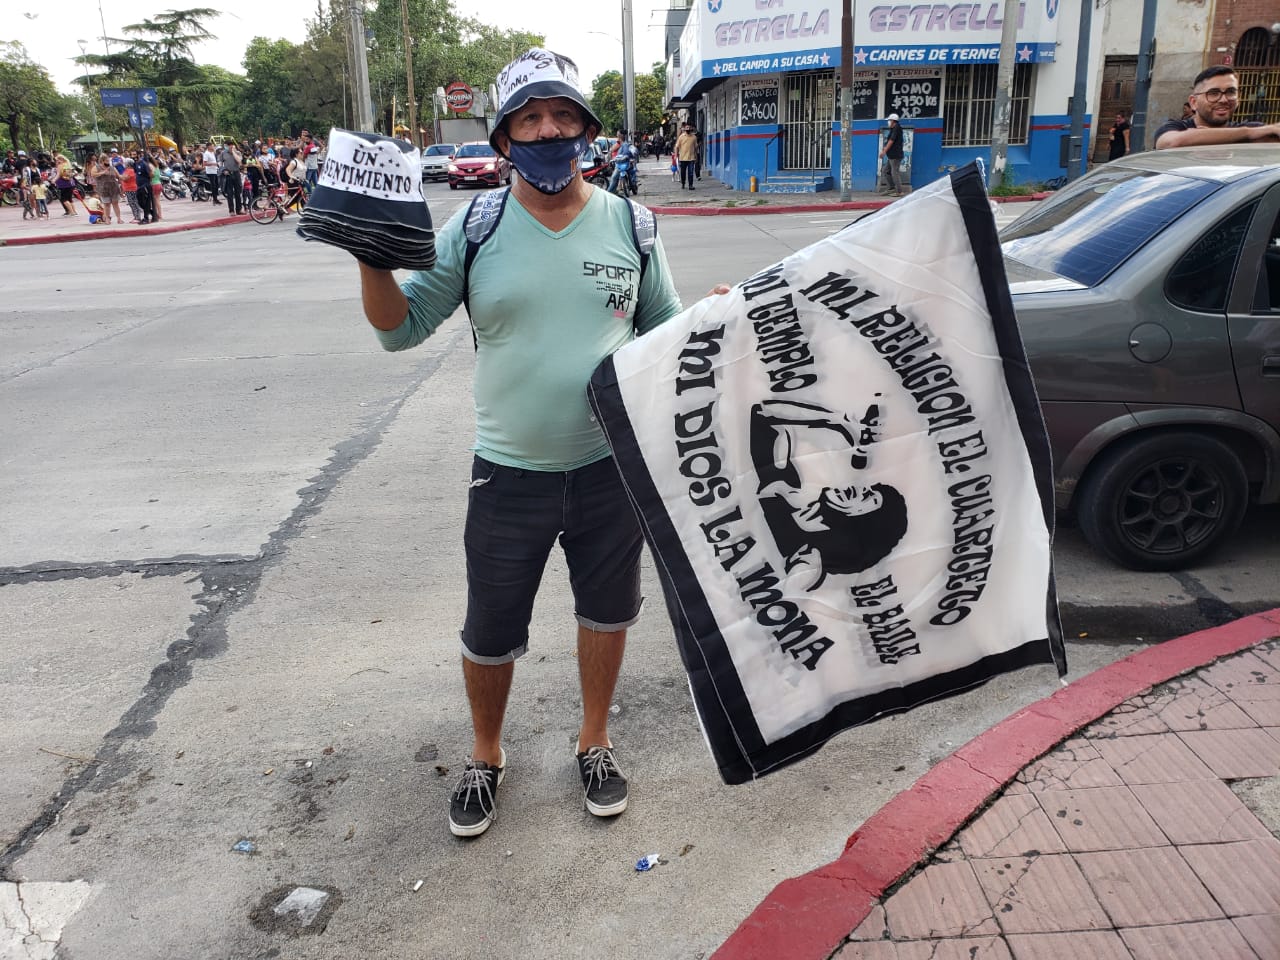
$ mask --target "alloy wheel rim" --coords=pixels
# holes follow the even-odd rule
[[[1123,536],[1136,548],[1146,553],[1164,555],[1181,553],[1205,541],[1218,527],[1223,517],[1225,502],[1225,482],[1220,472],[1204,461],[1189,457],[1170,457],[1144,466],[1132,475],[1119,502],[1119,526]]]

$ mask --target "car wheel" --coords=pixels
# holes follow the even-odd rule
[[[1077,518],[1084,536],[1094,548],[1123,566],[1141,570],[1164,571],[1184,568],[1216,548],[1239,527],[1248,501],[1247,478],[1239,457],[1224,443],[1200,434],[1179,432],[1154,434],[1106,452],[1087,474],[1078,494]]]
[[[450,189],[455,190],[459,189],[459,184],[455,182],[450,181],[449,185]]]

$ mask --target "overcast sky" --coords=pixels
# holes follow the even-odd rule
[[[138,22],[164,10],[198,6],[203,4],[155,0],[154,6],[118,0],[64,0],[53,4],[32,0],[11,0],[13,13],[6,12],[0,38],[21,41],[32,58],[42,64],[59,87],[70,93],[73,79],[83,72],[72,60],[81,53],[77,41],[86,40],[89,52],[104,53],[103,35],[120,38],[123,24]],[[589,93],[592,78],[605,71],[622,68],[620,0],[607,0],[602,4],[582,3],[556,5],[528,0],[454,0],[457,12],[487,23],[544,34],[550,48],[577,61],[585,90]],[[196,60],[243,73],[242,53],[254,35],[300,42],[305,38],[304,18],[313,10],[314,0],[296,5],[257,0],[217,0],[209,5],[224,11],[209,27],[218,38],[196,47]],[[636,72],[646,72],[652,63],[662,59],[663,41],[659,3],[633,2],[633,29]]]

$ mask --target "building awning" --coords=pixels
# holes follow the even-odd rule
[[[724,77],[705,77],[697,81],[684,95],[673,96],[667,105],[667,109],[689,109],[696,105],[703,95],[707,93],[728,79]]]

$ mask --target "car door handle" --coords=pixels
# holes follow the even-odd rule
[[[1265,377],[1280,377],[1280,356],[1270,356],[1262,358],[1262,375]]]

